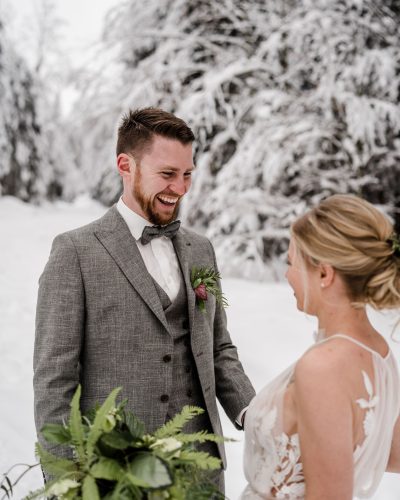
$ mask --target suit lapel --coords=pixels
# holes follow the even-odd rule
[[[172,240],[176,252],[183,276],[186,288],[188,304],[188,311],[190,327],[191,332],[194,332],[195,326],[194,315],[195,317],[195,306],[196,300],[194,292],[191,285],[190,276],[191,269],[189,267],[189,257],[191,253],[191,243],[182,230],[179,230],[175,237]]]
[[[95,231],[95,235],[108,252],[131,284],[144,301],[161,322],[170,334],[169,326],[159,297],[152,279],[144,264],[142,257],[132,236],[125,222],[119,213],[115,206],[107,212],[102,221],[101,228],[97,231]]]

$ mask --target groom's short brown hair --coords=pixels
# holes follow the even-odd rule
[[[116,150],[117,156],[122,153],[129,153],[133,154],[136,160],[140,160],[145,149],[150,149],[154,136],[157,135],[167,138],[176,140],[184,144],[188,144],[194,142],[194,135],[192,131],[184,121],[171,113],[165,111],[158,108],[149,107],[144,109],[131,110],[123,116],[118,132],[117,146]]]

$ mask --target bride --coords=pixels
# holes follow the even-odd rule
[[[351,195],[335,195],[322,202],[292,225],[286,277],[294,292],[298,309],[318,318],[319,328],[316,342],[300,359],[269,384],[253,399],[246,414],[244,468],[248,483],[241,500],[282,499],[331,500],[349,500],[355,497],[372,498],[385,470],[400,473],[400,380],[397,361],[384,339],[370,323],[364,307],[368,304],[376,309],[400,308],[400,242],[389,221],[368,202]]]

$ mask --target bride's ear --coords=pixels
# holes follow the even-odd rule
[[[320,278],[321,288],[326,288],[331,285],[334,279],[335,273],[335,269],[329,264],[320,264]]]

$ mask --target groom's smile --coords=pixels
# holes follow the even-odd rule
[[[157,198],[162,204],[169,206],[174,206],[177,202],[179,198],[180,197],[173,197],[161,194],[162,195],[158,195]]]

